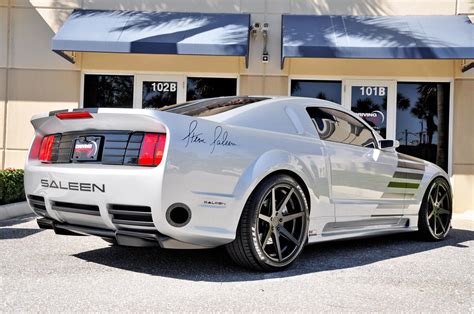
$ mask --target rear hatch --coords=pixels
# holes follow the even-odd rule
[[[160,205],[160,193],[163,167],[157,167],[164,164],[168,130],[160,116],[169,114],[148,110],[98,109],[90,111],[81,110],[54,112],[33,117],[32,122],[36,133],[25,169],[25,191],[32,209],[40,216],[71,224],[106,229],[156,230],[153,222],[152,208]]]
[[[53,112],[46,116],[34,116],[32,121],[36,134],[29,156],[30,161],[38,159],[44,163],[60,164],[71,163],[88,163],[118,165],[156,165],[156,163],[147,164],[145,159],[140,159],[149,140],[153,141],[156,146],[160,141],[162,145],[166,140],[167,129],[163,122],[157,117],[160,113],[147,110],[107,109],[94,110],[94,111]],[[153,152],[158,147],[152,147]]]

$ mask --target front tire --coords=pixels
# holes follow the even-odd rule
[[[226,246],[229,255],[237,264],[250,269],[262,271],[275,271],[282,270],[291,265],[300,254],[307,240],[309,220],[309,210],[307,201],[301,186],[291,177],[287,175],[274,175],[263,180],[252,193],[244,208],[238,227],[235,240]]]
[[[430,183],[425,193],[419,213],[418,226],[419,231],[418,232],[422,239],[430,241],[438,241],[444,239],[448,234],[451,227],[452,209],[452,196],[450,187],[448,183],[445,179],[438,177]]]

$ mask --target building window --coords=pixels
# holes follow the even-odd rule
[[[449,113],[450,83],[420,83],[397,83],[397,102],[396,137],[400,142],[400,146],[398,151],[436,163],[446,171],[448,170]]]
[[[364,86],[358,85],[350,87],[351,89],[351,110],[359,115],[363,119],[376,131],[383,137],[386,138],[387,118],[387,102],[388,86]]]
[[[326,81],[304,80],[291,80],[291,96],[311,97],[326,100],[340,104],[341,100],[342,82],[340,81]]]
[[[134,77],[129,75],[104,75],[86,74],[84,77],[84,83],[83,106],[85,108],[97,107],[116,108],[133,108],[133,95]]]
[[[142,102],[142,108],[160,108],[175,104],[177,103],[178,95],[178,91],[179,83],[175,81],[143,81]]]
[[[237,95],[237,78],[216,78],[194,77],[187,77],[187,93],[186,97],[187,101],[196,100],[206,98],[218,97],[225,96],[233,96]]]

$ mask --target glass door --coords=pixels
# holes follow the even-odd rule
[[[134,108],[159,108],[171,105],[185,101],[186,97],[184,80],[184,76],[154,75],[136,75],[135,80],[135,85]]]
[[[349,109],[358,114],[366,121],[384,138],[395,139],[395,123],[396,101],[396,81],[364,80],[347,80],[344,87],[345,93],[344,102],[344,106]]]

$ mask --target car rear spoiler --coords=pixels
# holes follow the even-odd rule
[[[141,109],[130,109],[92,108],[93,109],[69,110],[59,110],[33,116],[31,122],[36,132],[42,135],[71,132],[75,131],[98,130],[134,130],[146,132],[159,132],[166,133],[166,127],[164,121],[166,117],[173,114],[153,110]]]

